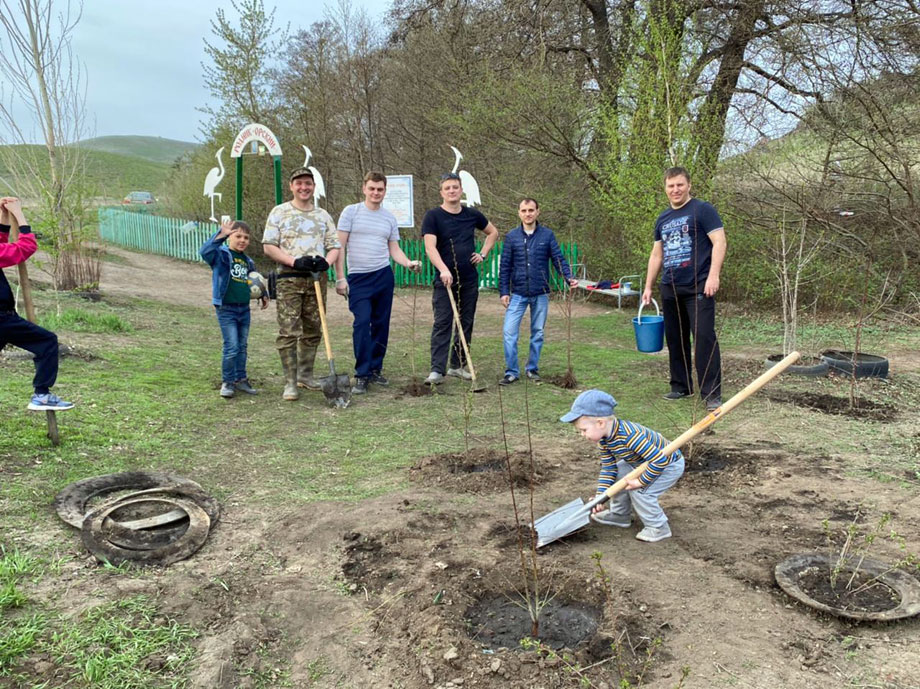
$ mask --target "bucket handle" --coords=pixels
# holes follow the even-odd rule
[[[640,300],[638,315],[638,322],[641,326],[641,316],[642,310],[646,304],[643,304],[641,298]],[[655,305],[656,311],[656,316],[660,316],[660,309],[657,302],[652,297],[651,301]]]

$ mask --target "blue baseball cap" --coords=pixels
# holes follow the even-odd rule
[[[580,394],[574,401],[570,411],[559,419],[563,423],[572,423],[582,416],[601,417],[611,417],[617,402],[610,394],[597,389],[591,389]]]

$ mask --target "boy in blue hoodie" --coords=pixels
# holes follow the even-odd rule
[[[244,253],[250,242],[251,229],[244,221],[227,221],[222,223],[220,230],[201,247],[199,252],[204,261],[212,267],[212,302],[215,308],[223,339],[221,397],[232,398],[237,390],[249,394],[258,394],[256,390],[250,385],[246,371],[248,337],[250,325],[250,288],[249,273],[255,270],[255,263]],[[268,296],[263,294],[261,298],[261,309],[268,308]]]

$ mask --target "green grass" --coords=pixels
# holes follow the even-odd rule
[[[195,631],[174,621],[153,621],[158,613],[156,606],[144,595],[95,606],[75,616],[60,615],[56,617],[43,613],[14,619],[0,641],[0,677],[5,675],[21,682],[34,681],[34,677],[17,674],[18,661],[31,654],[52,658],[56,669],[55,680],[65,682],[53,686],[90,687],[97,689],[147,689],[155,687],[180,687],[186,685],[182,675],[195,652],[190,642],[198,635]]]
[[[116,314],[108,313],[98,313],[79,308],[69,308],[58,314],[47,314],[42,317],[39,322],[41,326],[52,331],[65,330],[76,332],[99,333],[126,333],[132,330],[131,324]]]
[[[139,136],[104,136],[81,141],[78,145],[82,148],[140,158],[153,162],[170,165],[179,157],[199,146],[198,144],[159,137]]]
[[[0,564],[5,629],[0,637],[0,664],[10,677],[44,653],[59,659],[73,687],[181,686],[188,671],[169,663],[154,673],[145,670],[150,655],[188,659],[194,631],[176,622],[155,622],[155,603],[144,598],[110,602],[71,616],[49,592],[67,587],[49,562],[55,553],[84,553],[77,533],[57,520],[49,506],[58,491],[71,482],[91,476],[129,470],[163,470],[193,478],[220,501],[232,500],[254,510],[281,505],[290,511],[307,502],[330,501],[344,508],[412,485],[408,469],[424,457],[476,447],[524,449],[529,427],[537,455],[582,457],[579,467],[589,477],[596,468],[594,449],[558,420],[577,394],[548,384],[495,385],[503,372],[500,310],[479,310],[474,339],[477,372],[490,386],[479,395],[452,379],[429,397],[397,396],[414,367],[419,379],[428,373],[428,327],[420,315],[412,345],[411,317],[394,318],[386,369],[392,388],[356,398],[347,410],[330,410],[319,393],[304,393],[298,403],[283,402],[274,321],[260,322],[251,330],[249,375],[262,394],[225,400],[219,397],[221,340],[206,292],[199,307],[112,297],[94,304],[72,295],[37,289],[34,294],[39,315],[62,314],[54,323],[60,339],[93,356],[64,358],[55,391],[78,406],[58,416],[62,444],[53,448],[46,437],[45,417],[25,411],[34,369],[31,361],[0,357],[0,408],[6,410],[0,447],[0,528],[7,546]],[[917,435],[907,431],[920,400],[919,374],[898,372],[890,382],[861,382],[861,395],[905,409],[905,418],[888,424],[821,415],[756,396],[718,425],[725,438],[752,426],[781,430],[791,449],[842,455],[853,470],[876,482],[869,471],[905,472],[916,463]],[[618,414],[675,438],[706,413],[698,401],[675,404],[660,399],[667,388],[667,357],[636,352],[630,311],[585,307],[574,321],[573,362],[580,389],[599,387],[616,396]],[[753,353],[740,372],[737,359],[726,359],[726,398],[763,371],[760,357],[779,348],[777,318],[731,312],[719,321],[723,348],[728,354]],[[558,303],[552,303],[541,367],[544,377],[566,372],[565,323]],[[907,349],[920,347],[920,329],[874,323],[866,332],[867,342],[883,354],[886,341]],[[339,372],[352,372],[349,318],[341,318],[342,302],[334,302],[333,346]],[[783,378],[770,385],[787,391],[812,390],[845,397],[848,383],[830,378],[816,384]],[[82,585],[112,591],[105,579],[135,575],[101,567],[81,568]],[[838,348],[848,343],[848,323],[828,320],[817,326],[821,339]],[[285,686],[289,667],[275,661],[249,679],[267,686]],[[428,292],[397,291],[397,299],[404,308],[416,296],[418,312],[429,318]],[[310,672],[325,673],[321,655]],[[108,648],[98,662],[92,649]],[[318,355],[318,372],[324,372],[325,358]],[[480,299],[498,299],[485,291]]]
[[[139,190],[151,191],[156,195],[165,183],[171,168],[167,163],[156,162],[132,155],[126,155],[98,150],[91,150],[87,152],[86,173],[82,178],[90,195],[96,197],[103,197],[119,203],[128,192]],[[33,160],[38,175],[48,175],[48,159],[45,147],[36,145],[19,145],[14,147]],[[5,159],[6,146],[0,146],[0,177],[7,181],[0,180],[0,194],[21,194],[21,192],[8,186],[13,181]]]

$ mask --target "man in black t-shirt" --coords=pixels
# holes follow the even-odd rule
[[[664,399],[675,400],[692,395],[693,389],[690,346],[692,333],[696,373],[701,396],[710,411],[721,406],[721,363],[719,347],[715,332],[715,294],[719,288],[719,278],[726,251],[726,242],[723,224],[716,209],[710,204],[690,196],[691,185],[688,171],[681,167],[672,167],[665,172],[665,190],[671,206],[660,214],[655,225],[655,239],[650,257],[642,303],[649,304],[652,298],[652,287],[660,269],[662,273],[660,288],[666,340],[669,352],[670,390]]]
[[[451,289],[456,300],[464,335],[469,345],[471,339],[478,293],[478,264],[483,262],[498,238],[498,231],[479,210],[461,205],[463,191],[459,175],[449,173],[442,176],[439,189],[443,202],[439,207],[429,210],[423,219],[422,232],[427,256],[438,272],[438,277],[434,279],[432,302],[434,317],[431,340],[431,371],[425,382],[430,386],[441,383],[445,374],[469,380],[470,376],[458,334],[453,326],[453,315],[446,289]],[[486,236],[480,253],[475,251],[475,230],[482,230]],[[448,352],[450,348],[450,363],[448,368]],[[454,343],[451,349],[451,335]]]

